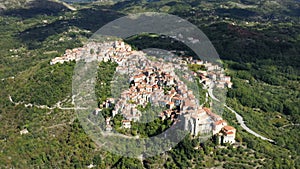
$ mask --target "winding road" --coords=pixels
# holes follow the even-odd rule
[[[268,141],[272,143],[275,143],[275,141],[265,137],[259,134],[252,130],[247,126],[246,127],[245,121],[244,121],[242,116],[238,114],[235,110],[225,104],[224,103],[224,107],[231,111],[231,112],[235,114],[237,120],[241,127],[249,133],[255,136],[256,137],[260,138],[260,139]],[[220,102],[220,100],[215,97],[213,93],[213,90],[214,84],[213,84],[209,86],[208,92],[210,97],[214,100],[218,102]]]
[[[238,114],[235,110],[228,106],[229,105],[224,104],[224,107],[231,111],[231,112],[235,114],[237,120],[241,127],[249,133],[257,137],[270,142],[275,143],[275,141],[265,137],[257,133],[249,128],[245,123],[242,116]],[[45,105],[35,105],[30,103],[25,105],[24,102],[14,102],[11,96],[9,94],[9,98],[10,102],[16,105],[22,104],[26,107],[31,107],[35,106],[35,107],[43,109],[47,109],[52,110],[56,108],[63,110],[72,110],[81,109],[85,109],[87,108],[83,108],[77,107],[79,108],[74,107],[70,107],[66,108],[67,107],[61,107],[61,102],[56,103],[53,107],[49,107]],[[215,97],[213,93],[213,90],[214,84],[213,84],[209,86],[208,91],[208,95],[214,100],[218,102],[220,102],[220,100]],[[72,96],[72,104],[74,98]],[[298,124],[293,124],[296,125],[300,125]]]

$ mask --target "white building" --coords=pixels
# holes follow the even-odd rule
[[[21,136],[22,135],[27,134],[30,132],[26,129],[24,129],[20,131]]]
[[[122,126],[123,128],[130,129],[131,127],[131,121],[129,120],[122,120]]]
[[[213,127],[213,135],[218,134],[222,129],[224,127],[228,125],[226,121],[224,120],[221,120],[214,122]]]
[[[222,143],[228,143],[232,144],[236,142],[235,141],[236,129],[234,127],[230,126],[226,126],[222,128],[221,133],[221,139]]]
[[[212,118],[206,114],[206,112],[201,109],[200,109],[195,113],[193,113],[184,115],[184,129],[190,132],[192,136],[193,135],[196,136],[200,134],[210,134],[208,133],[212,132],[213,122]]]

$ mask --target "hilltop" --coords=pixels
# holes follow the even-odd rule
[[[0,0],[0,9],[3,11],[12,9],[23,8],[40,8],[41,10],[45,9],[52,10],[58,9],[61,10],[65,9],[72,10],[76,10],[75,8],[68,4],[62,1],[58,0],[8,0],[10,1],[4,0]]]
[[[151,1],[124,1],[113,4],[103,3],[71,3],[76,7],[76,11],[71,10],[64,5],[56,2],[19,1],[5,1],[0,17],[0,50],[1,54],[0,65],[0,141],[0,168],[82,168],[94,166],[100,168],[225,168],[300,168],[299,124],[300,120],[299,56],[300,48],[299,1],[240,0],[210,1],[187,0],[183,1],[173,0]],[[173,149],[160,155],[141,160],[123,157],[99,149],[84,131],[75,114],[72,102],[72,79],[75,61],[64,62],[50,65],[51,60],[64,56],[66,49],[70,54],[75,49],[83,47],[93,33],[107,23],[130,13],[147,11],[165,12],[176,15],[188,20],[202,30],[209,38],[217,50],[224,66],[226,76],[230,76],[233,83],[227,94],[226,105],[235,111],[225,109],[222,118],[236,129],[235,145],[217,145],[215,137],[203,143],[197,139],[186,137]],[[176,54],[194,56],[184,45],[174,39],[159,35],[143,34],[123,40],[134,49],[159,48],[172,51]],[[113,62],[100,62],[98,74],[106,82],[98,92],[103,98],[100,106],[109,102],[111,86],[107,85],[112,80],[117,67]],[[171,124],[168,120],[162,125],[157,126],[155,122],[148,124],[152,129],[142,125],[139,131],[152,134],[162,131]],[[274,141],[270,142],[255,137],[242,128],[235,116],[234,111],[243,118],[242,122],[256,133]],[[122,127],[122,119],[118,117],[109,123]],[[131,130],[124,130],[124,134],[135,135],[136,127]],[[215,90],[209,93],[217,97],[220,92]],[[200,90],[201,96],[205,96],[205,90]],[[104,114],[109,114],[110,108],[104,110]],[[200,67],[190,65],[194,71]],[[126,128],[129,122],[124,121]],[[208,101],[216,99],[212,96]]]

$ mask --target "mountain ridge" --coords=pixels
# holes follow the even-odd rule
[[[68,4],[65,2],[58,0],[8,0],[10,1],[4,0],[0,0],[0,11],[11,10],[9,9],[25,8],[29,8],[33,6],[37,6],[37,7],[41,6],[51,8],[56,6],[61,5],[66,8],[70,10],[74,11],[77,9],[75,8],[69,4]]]

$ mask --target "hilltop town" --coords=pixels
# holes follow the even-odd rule
[[[162,168],[257,168],[300,168],[300,97],[299,73],[300,61],[300,26],[299,17],[300,0],[271,0],[181,1],[113,1],[107,2],[92,0],[0,0],[1,22],[1,42],[0,83],[1,87],[0,112],[0,168]],[[122,68],[122,64],[130,65],[125,55],[123,64],[113,61],[114,54],[100,57],[99,47],[104,52],[115,52],[117,56],[122,53],[114,48],[114,42],[86,42],[93,38],[98,38],[99,32],[103,32],[104,28],[108,28],[106,33],[124,36],[136,32],[133,36],[126,38],[124,45],[130,50],[122,52],[133,58],[139,58],[146,53],[146,59],[159,62],[156,51],[148,52],[150,48],[158,48],[175,55],[184,56],[174,63],[173,72],[152,64],[149,71],[162,73],[157,80],[166,81],[171,76],[180,80],[173,84],[160,86],[154,81],[146,81],[146,87],[138,86],[134,89],[133,78],[146,72],[141,67],[134,72],[135,65]],[[175,88],[183,83],[187,89],[193,91],[198,112],[205,117],[199,116],[199,124],[206,124],[209,133],[197,126],[196,115],[183,112],[185,103],[181,103],[178,112],[177,107],[176,96],[185,97]],[[193,42],[206,37],[208,41],[199,41],[204,45],[212,44],[220,56],[220,60],[215,60],[226,68],[226,74],[215,71],[215,62],[206,63],[204,58],[213,60],[208,49],[202,48],[194,52],[188,47],[194,47]],[[168,14],[179,18],[172,24],[163,24],[151,19],[149,12]],[[231,146],[217,145],[218,141],[224,142],[224,136],[230,129],[227,124],[236,128],[236,142]],[[172,97],[170,103],[172,109],[148,101],[157,95],[144,96],[147,90],[163,97],[158,104]],[[217,124],[210,118],[206,122],[207,110],[222,118],[218,129],[212,131]],[[138,20],[137,16],[142,16],[146,11],[146,18],[143,23],[128,24]],[[161,153],[147,155],[156,147],[168,150]],[[161,138],[149,147],[143,140]],[[57,1],[64,1],[78,10],[74,11]],[[188,134],[184,139],[171,140],[181,133]],[[189,33],[199,28],[206,36]],[[89,61],[85,56],[100,60],[86,64],[82,60]],[[88,76],[82,77],[85,72],[92,72],[93,82]],[[137,112],[122,109],[123,104],[130,107]],[[83,69],[89,64],[95,66],[93,70]],[[143,146],[132,145],[126,146],[128,142],[139,143]],[[189,131],[176,133],[180,127]],[[151,75],[144,74],[143,78],[151,80]],[[193,81],[183,77],[187,72]],[[128,18],[126,22],[119,22],[123,17]],[[120,31],[113,32],[109,26]],[[143,48],[143,52],[133,50]],[[180,141],[175,146],[168,145]],[[115,23],[119,23],[120,27],[115,27]],[[135,152],[141,152],[142,158]],[[130,120],[131,116],[139,118]],[[127,102],[126,97],[132,97]],[[220,140],[215,136],[220,134]],[[191,22],[186,25],[183,21]],[[92,102],[86,98],[93,98]],[[164,63],[169,62],[164,58]],[[198,137],[193,135],[198,132]]]
[[[119,98],[109,98],[98,106],[93,113],[97,115],[101,112],[103,108],[113,108],[112,112],[112,116],[106,119],[106,132],[112,131],[113,127],[111,121],[117,114],[121,114],[124,119],[122,122],[122,128],[131,129],[131,122],[139,122],[144,113],[139,108],[144,108],[148,105],[161,107],[165,108],[156,115],[163,120],[170,119],[173,123],[177,123],[179,118],[183,119],[183,129],[190,132],[192,136],[202,135],[211,133],[220,137],[223,143],[235,143],[235,139],[236,129],[228,124],[223,118],[215,113],[209,108],[203,107],[195,96],[196,93],[188,87],[187,83],[194,84],[196,79],[203,84],[204,88],[210,88],[213,84],[218,88],[232,87],[231,77],[225,75],[222,68],[214,64],[190,57],[183,58],[179,57],[175,57],[166,59],[160,58],[152,58],[141,51],[135,51],[128,45],[121,41],[115,41],[102,43],[90,42],[81,48],[68,49],[63,56],[52,59],[50,64],[65,63],[63,62],[84,60],[86,62],[96,61],[105,62],[109,61],[118,63],[116,70],[119,74],[125,74],[129,76],[128,84],[129,88],[121,93]]]

